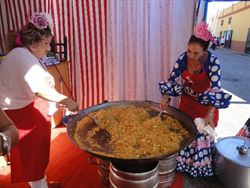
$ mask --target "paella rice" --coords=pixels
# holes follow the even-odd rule
[[[100,149],[100,154],[113,157],[130,159],[145,158],[149,158],[178,151],[183,141],[184,141],[190,137],[189,133],[178,120],[171,116],[168,116],[164,119],[162,121],[158,115],[153,116],[148,112],[151,110],[143,107],[138,107],[131,105],[132,106],[120,107],[113,107],[88,114],[92,116],[96,116],[99,126],[96,126],[88,132],[86,138],[82,138],[80,132],[86,123],[91,123],[91,119],[87,117],[82,118],[78,123],[76,128],[75,135],[74,134],[76,140],[80,145],[82,139],[83,139],[93,146]],[[111,152],[106,153],[101,151],[103,145],[98,142],[96,138],[98,134],[102,129],[108,132],[110,136],[110,140],[108,140],[108,147],[111,148]]]

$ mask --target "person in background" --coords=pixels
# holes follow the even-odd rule
[[[0,110],[0,156],[8,155],[10,151],[11,148],[17,143],[18,137],[18,133],[17,129],[14,124],[8,117],[5,112],[1,109]]]
[[[220,40],[220,47],[223,48],[224,48],[225,41],[225,37],[223,35]]]
[[[19,136],[18,143],[10,150],[11,162],[11,183],[22,182],[27,182],[33,188],[60,187],[59,182],[47,182],[45,174],[45,171],[49,161],[51,130],[51,124],[47,115],[47,101],[55,102],[73,112],[78,110],[78,103],[56,91],[54,87],[54,80],[40,59],[50,51],[50,45],[52,38],[53,23],[50,15],[45,13],[34,13],[27,24],[25,25],[15,38],[14,48],[5,56],[0,65],[0,106],[15,124],[18,130]]]
[[[213,50],[215,50],[217,42],[216,44],[216,38],[215,36],[213,41],[211,41],[211,47],[209,47]]]
[[[220,38],[218,37],[216,37],[216,46],[219,47],[220,47]]]
[[[220,82],[221,74],[219,59],[208,51],[209,43],[214,40],[206,22],[203,21],[196,25],[193,35],[190,37],[187,48],[187,51],[180,55],[178,59],[175,63],[172,71],[167,81],[163,81],[159,83],[159,87],[162,97],[161,106],[166,107],[170,97],[180,96],[179,109],[189,115],[194,120],[199,118],[203,120],[204,127],[209,126],[213,129],[217,126],[219,116],[218,109],[223,108],[227,108],[230,102],[231,96],[221,90],[221,80]],[[214,147],[214,137],[208,134],[198,132],[194,141],[187,147],[180,151],[176,160],[176,170],[180,172],[184,172],[193,177],[198,177],[213,176],[214,174],[212,166],[212,154]],[[180,82],[177,81],[178,76],[182,78]]]

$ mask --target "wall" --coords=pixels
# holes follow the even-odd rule
[[[218,18],[216,34],[218,36],[220,36],[221,31],[223,36],[223,32],[229,30],[233,30],[231,45],[230,49],[241,53],[245,53],[245,48],[248,31],[248,28],[250,28],[250,2],[248,1],[243,1],[236,4],[235,4],[219,13]],[[230,16],[231,18],[231,24],[228,24],[228,20]],[[221,20],[223,20],[223,26],[221,26]]]

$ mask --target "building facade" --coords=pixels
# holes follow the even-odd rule
[[[217,18],[216,32],[216,36],[220,37],[220,38],[224,36],[226,40],[225,41],[224,48],[228,48],[234,51],[236,51],[240,53],[250,53],[250,1],[241,1],[225,9],[218,13]]]

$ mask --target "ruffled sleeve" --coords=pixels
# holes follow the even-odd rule
[[[182,86],[179,84],[175,82],[169,81],[167,82],[163,81],[159,83],[159,86],[161,94],[163,95],[165,94],[171,96],[180,96],[182,93]]]
[[[214,56],[210,56],[209,62],[205,68],[205,69],[208,74],[210,81],[211,89],[205,91],[205,92],[198,94],[197,100],[202,104],[205,105],[211,105],[219,109],[220,108],[226,108],[229,106],[230,102],[232,96],[229,94],[221,90],[221,80],[220,63],[218,59]]]
[[[210,90],[212,91],[206,91],[202,93],[199,94],[197,99],[200,103],[204,105],[208,105],[210,104],[215,107],[219,109],[222,108],[227,108],[229,106],[230,102],[232,96],[230,94],[226,93],[225,92],[220,90],[214,91]]]
[[[186,63],[185,59],[187,58],[186,53],[182,53],[184,54],[180,55],[178,59],[175,63],[172,71],[168,80],[169,81],[161,81],[159,84],[159,88],[162,95],[167,94],[165,95],[174,96],[180,96],[182,93],[182,88],[183,88],[181,84],[177,83],[176,80],[181,74],[184,70],[186,65]]]

